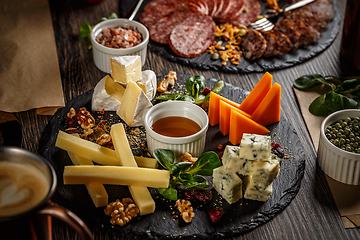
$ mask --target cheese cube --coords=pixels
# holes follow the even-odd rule
[[[249,171],[251,172],[252,182],[252,184],[257,186],[257,188],[262,189],[266,189],[273,181],[278,175],[280,170],[279,163],[279,161],[275,160],[270,160],[266,161],[253,161],[253,164],[248,164]]]
[[[131,81],[135,82],[142,78],[141,67],[141,60],[140,56],[118,56],[120,57],[115,57],[111,58],[111,74],[114,80],[117,82],[125,84]]]
[[[240,144],[240,157],[249,160],[256,160],[265,161],[270,159],[271,147],[271,140],[270,136],[259,135],[255,134],[250,134],[244,133]]]
[[[231,204],[237,201],[241,198],[242,198],[242,181],[237,175],[235,172],[226,171],[226,169],[222,166],[213,170],[213,186],[220,195],[230,204]]]
[[[246,188],[244,192],[244,198],[259,201],[265,201],[268,199],[272,192],[272,184],[271,184],[266,188],[265,189],[259,188],[253,180],[251,176],[248,176],[243,179]]]
[[[98,82],[94,89],[93,93],[91,106],[93,111],[100,111],[103,109],[106,111],[117,111],[120,107],[120,101],[117,99],[113,97],[107,92],[106,88],[106,84],[107,78],[110,76],[106,76]]]
[[[130,127],[139,126],[144,126],[144,117],[147,112],[152,106],[152,104],[144,93],[142,89],[134,82],[129,82],[126,88],[123,100],[122,100],[120,108],[117,113]]]

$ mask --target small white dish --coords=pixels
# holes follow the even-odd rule
[[[157,104],[150,109],[145,116],[145,125],[148,149],[152,155],[154,150],[159,148],[173,150],[175,157],[177,160],[183,153],[188,152],[194,157],[199,157],[202,153],[205,147],[206,135],[209,123],[207,114],[202,108],[192,103],[181,101],[168,101]],[[161,135],[152,130],[152,124],[163,117],[177,116],[189,118],[197,123],[201,129],[200,131],[192,135],[184,137],[170,137]]]
[[[360,110],[356,109],[349,109],[347,110],[343,110],[333,113],[324,119],[321,126],[319,143],[318,152],[318,162],[321,168],[327,175],[336,180],[343,183],[353,185],[360,185],[360,154],[349,152],[341,149],[332,144],[325,136],[325,128],[334,123],[347,117],[353,118],[360,117]]]
[[[131,21],[127,19],[118,18],[104,21],[99,23],[94,26],[91,32],[91,41],[92,45],[94,62],[97,67],[102,71],[111,74],[111,68],[110,59],[113,57],[123,56],[130,55],[138,55],[141,57],[141,61],[142,67],[145,63],[147,49],[147,45],[149,41],[149,33],[146,27],[140,23],[136,21]],[[95,39],[101,32],[105,28],[112,28],[118,26],[126,27],[131,26],[136,27],[142,36],[142,42],[134,47],[128,48],[118,49],[106,47],[102,45],[95,41]]]

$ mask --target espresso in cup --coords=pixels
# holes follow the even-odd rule
[[[29,164],[20,163],[4,161],[0,161],[0,217],[7,217],[17,215],[31,209],[42,201],[46,197],[48,192],[49,192],[50,186],[49,182],[45,175],[40,170]]]

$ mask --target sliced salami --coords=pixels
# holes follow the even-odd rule
[[[219,15],[222,10],[224,4],[224,0],[215,0],[216,6],[215,4],[216,8],[215,6],[216,9],[212,15],[210,16],[214,18],[215,18],[215,16]]]
[[[301,20],[293,19],[282,19],[280,23],[283,24],[288,25],[294,28],[294,29],[300,33],[301,37],[301,41],[302,45],[309,45],[313,43],[315,38],[314,37],[311,31],[302,24],[300,23],[302,22]]]
[[[234,16],[235,14],[239,13],[242,8],[244,4],[244,0],[230,0],[229,5],[226,9],[224,9],[220,17],[214,19],[215,21],[221,23],[225,22],[229,22]]]
[[[268,32],[275,34],[274,35],[277,37],[278,41],[279,39],[279,54],[283,54],[289,52],[291,49],[291,42],[289,38],[284,33],[277,31],[272,30]]]
[[[233,18],[229,20],[229,23],[236,26],[240,26],[240,25],[244,26],[248,26],[258,18],[256,17],[260,14],[261,6],[258,0],[244,0],[244,3],[242,8],[237,15]]]
[[[318,18],[311,15],[307,14],[304,12],[300,13],[296,12],[292,12],[292,13],[283,15],[283,18],[292,19],[297,19],[302,21],[312,26],[320,32],[322,32],[325,30],[326,26],[326,24],[320,20]]]
[[[296,19],[295,21],[297,21],[297,22],[310,30],[314,37],[314,42],[317,42],[321,37],[321,33],[313,27],[310,25],[300,20]]]
[[[303,7],[303,8],[308,10],[311,11],[319,12],[320,13],[324,13],[328,15],[332,18],[335,16],[335,13],[333,9],[333,5],[331,1],[329,0],[318,0],[316,1],[311,3]]]
[[[149,34],[151,39],[156,42],[163,44],[168,44],[169,42],[169,37],[172,31],[175,27],[177,25],[190,16],[190,15],[196,13],[191,9],[185,9],[181,11],[175,11],[161,18],[153,25],[149,27]]]
[[[224,12],[229,10],[230,6],[230,1],[233,1],[231,0],[221,0],[222,4],[221,3],[221,8],[218,8],[218,9],[214,16],[213,17],[216,22],[219,22],[219,20],[222,16]]]
[[[206,5],[207,3],[208,11],[208,15],[212,16],[213,12],[214,10],[215,12],[216,2],[215,0],[205,0]]]
[[[206,2],[205,4],[205,0],[187,0],[189,5],[195,6],[193,7],[196,8],[199,12],[203,14],[208,15],[208,8]]]
[[[265,57],[269,57],[277,55],[281,52],[279,50],[280,47],[280,43],[276,36],[272,33],[268,31],[261,31],[261,33],[265,39],[266,41],[266,49],[263,55]]]
[[[273,30],[282,32],[286,35],[287,35],[291,42],[291,48],[294,49],[299,48],[301,45],[301,34],[292,27],[291,26],[279,23],[276,23]]]
[[[332,17],[329,15],[325,13],[307,9],[305,8],[299,8],[299,9],[292,11],[294,12],[308,14],[306,15],[312,16],[317,18],[324,23],[327,24],[332,20]],[[290,14],[291,12],[287,13],[285,14]]]
[[[215,33],[216,25],[212,18],[206,15],[200,14],[194,14],[187,18],[181,23],[175,27],[170,35],[169,42],[170,48],[178,55],[184,57],[195,57],[199,56],[208,49],[208,48],[213,42],[215,37]]]
[[[247,33],[244,37],[241,44],[244,57],[250,60],[254,60],[261,57],[264,53],[266,51],[266,47],[267,47],[266,41],[262,34],[258,31],[252,29],[248,29]]]

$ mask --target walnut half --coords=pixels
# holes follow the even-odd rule
[[[132,218],[136,217],[139,213],[139,209],[130,198],[124,198],[121,202],[118,198],[115,202],[110,202],[104,210],[105,214],[109,216],[111,216],[110,223],[113,225],[118,225],[123,226],[129,222]]]
[[[187,200],[182,199],[178,199],[176,202],[176,205],[179,211],[180,212],[183,219],[186,223],[190,223],[195,215],[194,210],[193,212],[193,207],[191,206],[191,202]]]
[[[170,85],[171,87],[175,85],[175,83],[177,80],[177,76],[175,71],[170,71],[157,85],[157,91],[160,92],[166,92]]]

